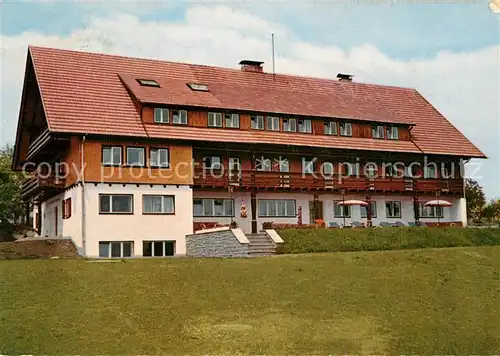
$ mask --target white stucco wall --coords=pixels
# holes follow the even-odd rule
[[[160,241],[167,240],[176,241],[176,255],[185,255],[185,235],[193,233],[192,214],[193,210],[192,203],[192,191],[189,186],[161,185],[151,185],[117,184],[110,185],[106,184],[85,184],[85,195],[87,200],[86,209],[86,256],[95,257],[99,255],[99,241],[134,241],[134,256],[142,256],[142,242],[154,240]],[[130,215],[99,214],[99,194],[133,194],[133,205],[134,213]],[[175,215],[142,215],[142,198],[142,194],[163,195],[175,195]]]
[[[377,215],[372,220],[373,226],[379,226],[381,222],[387,222],[391,223],[399,221],[406,225],[410,222],[414,222],[413,197],[409,196],[404,196],[390,195],[384,196],[371,196],[371,200],[376,201]],[[233,198],[235,206],[235,215],[234,220],[245,233],[251,233],[251,221],[250,192],[234,192],[231,196],[228,192],[206,191],[201,191],[195,190],[192,196],[200,198]],[[256,199],[296,199],[296,207],[302,206],[302,220],[303,224],[309,224],[309,204],[313,199],[314,195],[307,193],[291,193],[259,192]],[[343,200],[340,194],[319,194],[319,200],[323,202],[323,219],[327,222],[336,222],[341,226],[343,223],[343,218],[334,218],[334,201]],[[462,221],[463,217],[460,199],[449,198],[445,198],[454,204],[452,208],[444,208],[443,212],[444,216],[438,221],[442,222],[457,221]],[[402,213],[400,218],[386,218],[385,201],[401,201]],[[284,223],[297,224],[297,217],[274,218],[259,217],[258,205],[257,207],[257,227],[260,232],[263,222],[270,221],[277,223]],[[367,218],[361,218],[361,211],[359,206],[353,206],[351,209],[351,217],[345,219],[346,223],[350,223],[357,221],[365,223]],[[195,217],[193,221],[202,222],[218,222],[222,224],[229,224],[232,219],[223,217]],[[244,199],[247,208],[248,218],[240,218],[240,212],[242,199]],[[345,199],[351,199],[366,200],[366,195],[347,195]],[[438,218],[420,218],[424,222],[437,222]],[[432,200],[432,197],[420,197],[420,201]]]

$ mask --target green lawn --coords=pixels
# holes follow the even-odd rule
[[[499,354],[500,347],[500,246],[375,252],[353,252],[281,256],[247,259],[194,259],[130,260],[123,263],[90,263],[83,260],[30,260],[0,261],[0,295],[2,303],[0,310],[0,354],[220,354],[314,354]]]

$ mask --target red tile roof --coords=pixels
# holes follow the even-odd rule
[[[40,89],[49,127],[54,132],[118,135],[193,140],[215,140],[225,142],[282,143],[323,147],[405,152],[422,152],[428,154],[446,154],[467,157],[485,157],[482,153],[414,89],[287,75],[249,72],[239,70],[171,62],[35,47],[29,47]],[[268,132],[255,132],[171,126],[144,125],[127,89],[141,102],[183,105],[324,117],[336,117],[415,125],[411,132],[413,141],[395,141]],[[162,88],[141,86],[135,81],[139,78],[157,80]],[[191,82],[209,85],[210,92],[193,91],[185,84]]]

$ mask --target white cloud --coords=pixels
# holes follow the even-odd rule
[[[188,9],[184,20],[176,22],[144,22],[131,15],[123,14],[93,19],[86,27],[65,36],[49,36],[28,32],[15,36],[2,36],[2,70],[1,74],[2,122],[1,144],[13,142],[17,120],[27,46],[29,44],[143,57],[235,67],[241,59],[266,60],[266,70],[271,71],[271,56],[270,33],[276,33],[277,72],[327,77],[334,78],[338,72],[355,73],[355,80],[416,88],[491,158],[479,172],[490,196],[500,195],[499,150],[498,138],[499,134],[499,47],[486,48],[472,53],[457,53],[443,52],[428,60],[395,60],[382,53],[374,46],[367,44],[346,51],[334,46],[321,46],[299,40],[299,36],[283,25],[269,22],[247,12],[220,5],[216,6],[193,6]]]

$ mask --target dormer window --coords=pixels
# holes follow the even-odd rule
[[[298,123],[299,132],[306,133],[312,133],[312,125],[311,120],[307,119],[300,119],[299,118]]]
[[[154,80],[150,79],[137,79],[137,82],[142,86],[156,87],[160,87],[159,83]]]
[[[154,122],[157,123],[169,123],[169,109],[165,108],[155,108],[154,111]]]
[[[390,139],[396,140],[399,138],[398,131],[398,127],[394,126],[390,126],[388,127],[387,128],[387,138]]]
[[[333,121],[325,121],[324,127],[324,131],[325,135],[337,135],[337,122]]]
[[[376,125],[372,126],[372,137],[375,138],[383,139],[384,137],[384,126],[380,125]]]
[[[174,125],[175,124],[182,124],[187,125],[187,110],[173,110],[172,115]]]
[[[196,83],[187,83],[188,87],[194,91],[201,91],[208,92],[209,90],[208,85],[204,84]]]
[[[283,131],[286,132],[296,132],[297,130],[297,124],[296,119],[292,118],[284,118],[283,121]]]
[[[208,115],[208,126],[211,127],[222,127],[222,113],[218,112],[209,112]]]

